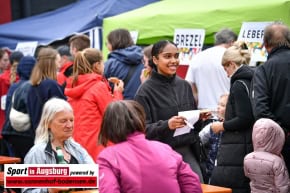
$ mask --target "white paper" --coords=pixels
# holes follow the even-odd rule
[[[181,116],[185,117],[187,119],[186,123],[187,125],[181,128],[176,129],[173,136],[175,137],[176,136],[182,135],[190,132],[191,129],[194,129],[194,127],[193,125],[199,120],[200,114],[200,110],[191,110],[189,111],[184,111],[178,112],[178,115]]]

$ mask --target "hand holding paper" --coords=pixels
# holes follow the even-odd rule
[[[186,121],[186,126],[185,126],[181,128],[176,129],[173,136],[175,137],[176,136],[184,134],[189,133],[191,129],[194,129],[194,127],[193,125],[199,120],[200,114],[200,110],[191,110],[189,111],[184,111],[178,112],[178,115],[186,118],[185,123]]]

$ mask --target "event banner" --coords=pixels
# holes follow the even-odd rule
[[[202,50],[203,45],[205,36],[205,30],[203,29],[175,29],[174,38],[174,43],[177,44],[179,50],[179,54],[180,64],[185,65],[189,65],[191,61],[194,56],[195,55]]]
[[[4,173],[4,186],[7,188],[58,188],[62,187],[69,188],[98,188],[98,164],[5,164]]]
[[[16,51],[21,51],[24,55],[25,56],[34,56],[36,49],[38,45],[38,42],[36,41],[32,41],[34,42],[19,42],[16,47],[15,50]]]
[[[256,66],[258,61],[259,62],[265,62],[267,58],[267,53],[265,48],[263,45],[264,30],[266,26],[270,24],[272,22],[243,22],[241,29],[239,34],[238,41],[242,41],[246,42],[247,45],[250,50],[251,54],[251,58],[250,65],[252,66]]]

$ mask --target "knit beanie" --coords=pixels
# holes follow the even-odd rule
[[[29,80],[31,73],[36,62],[35,58],[32,56],[24,56],[20,61],[17,67],[17,72],[20,78],[20,79],[25,80]]]

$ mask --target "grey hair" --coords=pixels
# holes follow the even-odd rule
[[[275,47],[280,47],[285,46],[290,48],[290,30],[288,26],[279,21],[277,21],[267,26],[266,27],[264,31],[264,43],[266,46],[274,48]]]
[[[59,112],[66,110],[73,112],[73,110],[69,103],[66,101],[62,99],[56,98],[52,98],[48,100],[44,105],[41,118],[38,126],[36,130],[35,143],[35,144],[42,143],[48,143],[50,138],[53,138],[51,131],[50,133],[49,125],[53,119],[54,119],[56,114]]]
[[[235,33],[231,30],[227,28],[223,28],[225,29],[222,29],[218,32],[216,33],[214,39],[215,37],[215,45],[226,44],[232,43],[233,42],[237,40],[237,34]]]

